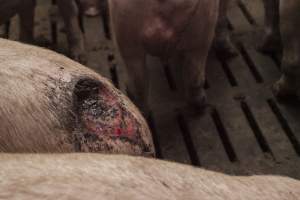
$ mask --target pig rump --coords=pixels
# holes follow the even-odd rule
[[[106,79],[96,73],[65,57],[51,51],[10,41],[0,39],[0,90],[1,94],[0,101],[0,152],[71,152],[75,151],[86,152],[98,152],[121,153],[140,155],[154,155],[154,150],[151,136],[148,126],[135,106]]]

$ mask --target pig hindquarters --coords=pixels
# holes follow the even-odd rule
[[[178,60],[183,69],[184,84],[187,92],[187,99],[190,104],[198,108],[203,106],[205,99],[205,93],[203,88],[205,76],[205,68],[207,55],[214,35],[218,12],[219,0],[168,0],[164,1],[158,0],[149,1],[131,0],[109,0],[109,4],[111,17],[111,25],[116,42],[126,65],[129,77],[128,84],[128,91],[139,108],[143,110],[144,114],[147,114],[148,105],[147,101],[149,80],[147,66],[145,66],[145,60],[146,54],[160,57],[163,63],[168,62],[173,59]]]
[[[285,200],[300,200],[300,182],[291,178],[267,175],[263,176],[251,176],[247,177],[237,176],[231,176],[185,165],[145,158],[116,155],[84,154],[72,154],[32,155],[0,154],[0,196],[8,200],[13,199],[31,200],[38,199],[107,199],[119,199],[172,200],[176,199],[181,200],[185,199],[190,200]]]
[[[87,152],[97,152],[120,153],[139,155],[154,155],[154,150],[149,129],[141,115],[131,102],[115,88],[107,80],[96,73],[69,59],[56,53],[40,48],[0,39],[0,138],[0,152],[70,152],[74,151]]]
[[[34,39],[34,13],[36,2],[35,0],[0,0],[0,26],[7,21],[12,17],[17,14],[19,14],[20,20],[20,40],[29,43],[33,43]],[[75,0],[57,0],[58,6],[65,23],[69,45],[70,57],[82,63],[86,62],[86,59],[83,34],[79,27],[78,16],[79,12],[78,10],[78,6]]]

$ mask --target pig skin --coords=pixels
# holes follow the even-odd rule
[[[0,102],[0,152],[71,152],[75,151],[86,152],[126,153],[124,154],[154,156],[154,149],[150,131],[145,121],[135,106],[105,78],[89,69],[61,55],[45,49],[6,40],[0,39],[0,89],[1,93]]]

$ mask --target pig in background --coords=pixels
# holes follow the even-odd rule
[[[135,106],[106,79],[98,74],[67,58],[51,51],[11,41],[0,39],[0,122],[0,152],[93,152],[122,153],[136,155],[154,156],[154,149],[151,134],[145,121]]]
[[[20,199],[29,200],[45,198],[50,199],[142,199],[161,200],[161,199],[216,200],[300,200],[300,181],[290,178],[279,176],[266,175],[244,176],[230,176],[219,173],[185,165],[151,159],[118,155],[84,154],[52,154],[36,155],[24,154],[20,155],[16,154],[0,154],[0,197],[7,199]]]
[[[300,11],[299,13],[300,6],[300,2],[296,0],[286,0],[282,1],[276,0],[265,1],[265,8],[275,11],[268,15],[266,21],[267,27],[265,32],[269,33],[269,40],[273,42],[274,45],[268,48],[272,51],[275,52],[281,51],[281,47],[280,38],[282,41],[282,59],[281,63],[282,75],[279,81],[274,85],[273,89],[275,94],[280,97],[284,97],[292,95],[296,95],[299,99],[300,95]]]
[[[258,50],[266,54],[271,53],[280,53],[281,48],[282,48],[280,31],[279,24],[279,0],[260,0],[263,2],[265,15],[264,18],[265,18],[263,38],[261,45],[258,46]],[[231,0],[221,0],[220,3],[218,22],[216,28],[215,45],[217,52],[222,58],[227,59],[237,56],[238,54],[230,39],[230,33],[228,21],[227,16],[228,10],[231,3],[236,2]]]
[[[177,63],[182,68],[183,84],[186,89],[186,99],[189,105],[197,108],[202,108],[206,99],[204,88],[206,59],[213,39],[218,16],[219,0],[170,0],[164,1],[156,0],[152,1],[128,0],[121,1],[117,0],[109,0],[110,16],[113,35],[126,66],[128,75],[128,92],[138,107],[142,110],[145,115],[149,112],[148,101],[149,78],[148,67],[145,63],[146,54],[159,57],[163,63]]]
[[[69,47],[69,53],[71,58],[82,63],[86,63],[86,54],[84,44],[84,37],[79,25],[78,17],[80,4],[76,4],[76,0],[58,0],[57,3],[65,25]],[[34,16],[36,1],[34,0],[0,0],[0,25],[1,25],[8,21],[12,17],[17,14],[19,15],[20,19],[20,41],[28,43],[33,43],[34,39]],[[89,0],[80,0],[84,3]]]

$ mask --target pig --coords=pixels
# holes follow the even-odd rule
[[[270,175],[238,176],[231,176],[216,172],[181,164],[146,158],[121,155],[79,154],[0,154],[0,197],[7,200],[14,199],[32,200],[37,199],[104,199],[108,200],[113,199],[117,199],[172,200],[177,199],[200,200],[258,200],[300,200],[300,181],[290,178],[279,176]]]
[[[264,0],[265,7],[266,11],[266,38],[268,38],[265,46],[268,53],[269,52],[281,52],[282,47],[282,58],[281,65],[282,75],[279,81],[276,82],[273,87],[273,91],[277,97],[283,98],[290,96],[297,96],[299,99],[300,93],[300,37],[299,39],[300,31],[300,14],[299,16],[300,3],[296,0],[286,0],[282,1],[276,0]],[[281,44],[281,40],[283,41]]]
[[[70,57],[80,62],[85,63],[86,61],[86,54],[84,44],[84,39],[83,34],[80,28],[78,18],[78,6],[75,0],[58,0],[57,2],[59,9],[64,21],[66,27],[67,37],[69,45]],[[34,10],[36,2],[35,0],[0,0],[0,25],[4,24],[7,21],[12,17],[17,14],[20,16],[20,39],[22,42],[31,43],[34,41],[34,30],[33,32],[34,24]]]
[[[105,78],[89,69],[63,56],[49,50],[2,39],[0,39],[0,133],[0,152],[48,153],[53,152],[93,152],[116,153],[135,155],[154,156],[155,152],[150,131],[144,119],[135,106]]]
[[[207,56],[213,39],[218,15],[219,4],[219,0],[154,0],[150,1],[130,0],[109,0],[109,9],[112,32],[114,41],[117,46],[127,68],[128,78],[127,84],[128,90],[128,94],[145,115],[149,114],[148,97],[149,80],[147,67],[145,63],[146,54],[159,57],[164,64],[169,63],[173,60],[177,60],[176,64],[180,64],[183,70],[183,83],[185,87],[187,103],[195,108],[202,109],[206,99],[205,92],[203,88],[205,80],[205,68]]]

